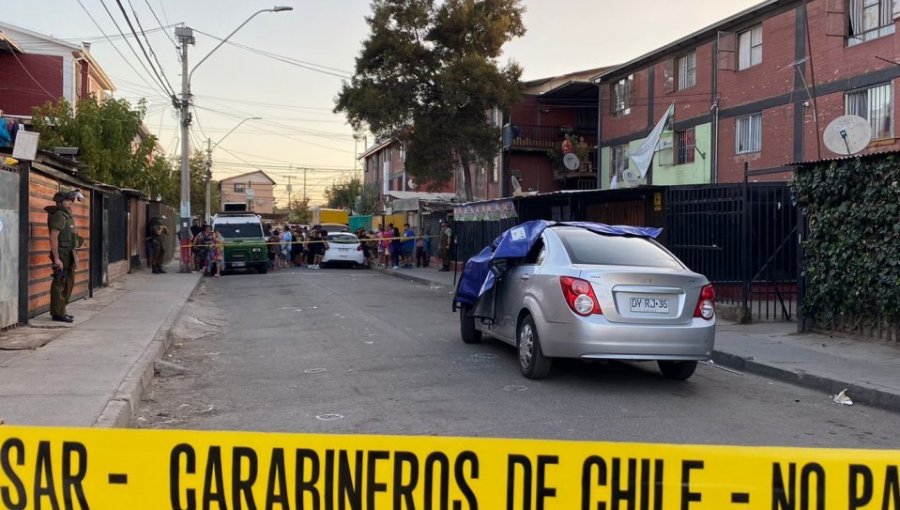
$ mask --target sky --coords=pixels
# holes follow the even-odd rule
[[[70,0],[3,0],[2,21],[73,43],[91,42],[91,53],[116,86],[115,96],[135,103],[145,98],[148,112],[144,122],[170,157],[180,154],[178,115],[163,90],[169,85],[180,94],[181,69],[174,37],[175,25],[186,25],[194,30],[195,44],[187,48],[189,68],[198,64],[190,78],[195,108],[191,136],[192,147],[206,149],[207,139],[216,144],[212,154],[214,179],[221,179],[261,169],[275,180],[278,205],[287,205],[287,182],[292,183],[292,199],[301,197],[305,190],[312,204],[322,203],[325,188],[362,173],[357,156],[373,143],[372,135],[358,140],[343,115],[331,113],[342,83],[352,75],[356,58],[370,32],[365,18],[371,11],[371,0]],[[523,66],[523,78],[527,80],[626,62],[761,2],[754,0],[523,0],[526,35],[507,43],[500,64],[513,60]],[[160,85],[127,45],[122,31],[136,54],[141,54],[119,8],[120,2],[138,32],[141,26],[169,84]],[[256,11],[273,7],[273,3],[293,7],[293,11],[259,13],[214,52],[215,46]]]

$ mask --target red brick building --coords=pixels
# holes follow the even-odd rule
[[[790,163],[836,156],[821,141],[828,122],[847,113],[868,119],[874,136],[864,152],[900,149],[894,124],[897,108],[894,98],[900,71],[895,6],[891,0],[770,0],[599,75],[595,80],[600,86],[600,187],[609,188],[614,175],[620,188],[626,171],[635,167],[630,155],[674,102],[674,114],[657,147],[650,172],[641,180],[624,185],[648,184],[665,185],[742,181],[746,164],[751,180],[785,180],[791,176]]]
[[[90,54],[89,44],[77,45],[19,27],[0,22],[0,77],[0,111],[9,116],[30,117],[33,108],[48,101],[55,102],[64,97],[73,106],[78,100],[94,94],[100,102],[107,98],[115,89],[113,83]]]
[[[406,149],[402,141],[398,138],[393,137],[379,142],[365,151],[360,157],[363,161],[363,185],[375,188],[382,200],[379,205],[382,209],[385,204],[384,198],[392,191],[407,191],[456,193],[458,188],[456,180],[441,184],[430,183],[426,181],[420,182],[406,173],[405,164]]]

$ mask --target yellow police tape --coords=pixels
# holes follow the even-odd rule
[[[321,435],[198,431],[0,427],[0,505],[7,509],[186,510],[205,509],[313,509],[556,510],[767,509],[900,509],[899,450],[868,450],[684,445],[406,436]]]

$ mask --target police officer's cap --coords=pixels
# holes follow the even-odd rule
[[[80,201],[84,199],[84,197],[79,190],[66,190],[64,189],[59,191],[54,195],[53,200],[57,203],[61,202],[65,200],[76,201]]]

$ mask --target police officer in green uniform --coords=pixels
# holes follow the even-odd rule
[[[69,323],[73,322],[73,316],[66,314],[66,307],[72,293],[78,260],[76,250],[81,243],[81,238],[77,235],[74,220],[70,210],[73,202],[83,200],[83,195],[77,190],[61,190],[54,195],[55,206],[49,206],[44,209],[48,212],[48,225],[50,236],[50,256],[53,272],[53,279],[50,292],[51,296],[50,312],[52,320]]]

